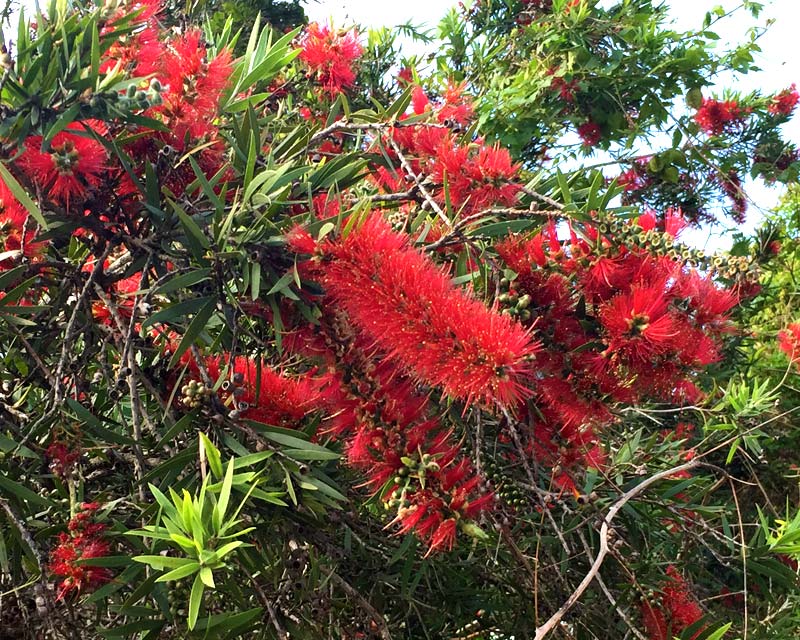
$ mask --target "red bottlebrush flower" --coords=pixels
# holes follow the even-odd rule
[[[114,309],[121,320],[130,320],[134,312],[134,293],[140,290],[143,274],[140,272],[117,281],[109,289],[108,294],[114,304]],[[110,326],[116,326],[111,310],[102,300],[92,304],[92,316],[100,323]]]
[[[790,88],[784,90],[773,97],[767,109],[770,114],[778,116],[787,116],[791,114],[800,99],[800,94],[796,89],[796,85],[792,84]]]
[[[674,238],[678,236],[682,230],[688,226],[688,223],[683,216],[682,211],[678,209],[669,208],[661,221],[655,212],[651,211],[647,211],[639,217],[636,222],[643,231],[655,230],[660,230]]]
[[[45,452],[46,457],[50,460],[49,467],[53,473],[63,480],[71,473],[75,463],[80,459],[80,450],[75,450],[66,443],[55,438],[48,447]]]
[[[560,98],[566,102],[572,104],[575,100],[575,92],[578,87],[578,84],[576,80],[566,81],[563,76],[558,76],[554,74],[559,70],[555,67],[550,69],[546,72],[548,76],[553,76],[550,87],[554,90],[558,91]]]
[[[355,30],[343,33],[333,30],[330,26],[311,23],[307,28],[300,42],[301,52],[299,56],[300,60],[305,63],[311,74],[316,76],[316,80],[330,96],[334,96],[354,84],[356,76],[353,65],[363,52]]]
[[[404,67],[398,72],[397,77],[398,84],[403,87],[410,85],[413,81],[413,69],[410,67]]]
[[[699,620],[703,617],[702,610],[693,595],[688,583],[674,566],[669,566],[666,572],[669,579],[663,589],[663,603],[669,611],[673,625],[673,630],[681,631]]]
[[[106,160],[106,153],[102,144],[91,138],[89,130],[101,135],[106,131],[102,122],[89,120],[81,122],[73,122],[63,131],[54,136],[47,151],[41,149],[43,140],[41,136],[30,136],[25,143],[25,148],[18,161],[20,166],[31,179],[57,202],[68,206],[76,200],[85,200],[91,189],[101,183]],[[84,135],[72,133],[79,131]]]
[[[778,335],[778,343],[779,347],[788,357],[791,363],[796,364],[800,361],[800,322],[790,324],[782,331]]]
[[[726,175],[720,175],[718,180],[722,189],[731,201],[732,205],[732,218],[740,224],[744,222],[747,210],[747,197],[742,185],[741,179],[735,170],[731,170]]]
[[[323,251],[329,258],[320,279],[330,297],[342,307],[356,326],[390,357],[395,358],[420,381],[442,388],[447,395],[470,402],[475,400],[494,401],[506,406],[516,404],[526,393],[525,385],[531,373],[530,359],[538,349],[526,331],[514,321],[491,310],[452,285],[448,277],[425,256],[409,245],[407,236],[396,232],[377,214],[372,214],[359,229],[353,230],[345,239],[326,243]]]
[[[279,427],[295,428],[306,415],[319,408],[322,402],[319,394],[320,381],[310,376],[292,378],[274,369],[267,364],[249,358],[225,356],[206,357],[203,362],[209,376],[216,381],[222,376],[225,366],[229,365],[228,378],[222,384],[218,393],[223,402],[237,412],[240,417]],[[200,369],[197,362],[188,351],[182,359],[182,364],[188,364],[193,379],[200,378]]]
[[[232,57],[229,50],[224,50],[211,60],[207,60],[207,50],[200,30],[194,28],[172,41],[168,56],[163,60],[164,105],[158,108],[171,119],[180,121],[192,130],[192,125],[200,125],[205,132],[206,122],[216,115],[220,98],[225,88],[229,85],[232,66]]]
[[[471,101],[468,97],[464,95],[465,83],[459,84],[449,84],[446,89],[443,96],[443,103],[438,109],[437,118],[440,123],[451,125],[456,124],[462,127],[467,127],[474,114],[474,109]]]
[[[669,566],[666,571],[666,578],[661,588],[661,595],[657,604],[648,602],[642,604],[641,614],[645,629],[650,640],[669,640],[674,636],[679,636],[688,627],[696,623],[703,617],[703,613],[688,583],[674,566]],[[692,636],[692,640],[702,634],[703,628]]]
[[[326,219],[339,215],[341,208],[341,203],[336,197],[329,198],[328,194],[323,193],[313,196],[312,201],[314,214],[319,219]]]
[[[602,136],[602,132],[599,126],[595,123],[591,121],[588,121],[578,126],[577,131],[582,140],[583,147],[589,148],[598,144]]]
[[[244,358],[235,358],[231,385],[233,390],[238,387],[241,391],[239,395],[233,393],[236,405],[242,417],[271,425],[295,429],[302,418],[319,408],[320,402],[315,380],[308,376],[290,378],[266,365]],[[214,376],[216,372],[214,366],[208,366],[209,374]]]
[[[420,85],[416,85],[412,91],[412,98],[411,105],[415,115],[420,115],[433,109],[429,99],[424,90]]]
[[[449,137],[440,144],[436,154],[436,158],[431,169],[431,178],[443,184],[447,178],[451,205],[463,215],[468,215],[494,205],[505,206],[512,206],[522,186],[515,181],[520,166],[513,163],[507,150],[499,147],[481,147],[477,154],[472,155],[469,148],[462,146],[451,146]],[[439,197],[444,202],[444,192]]]
[[[668,299],[663,284],[647,286],[633,286],[629,293],[619,294],[601,307],[600,318],[611,339],[610,348],[614,350],[619,349],[635,360],[648,361],[655,355],[665,352],[671,345],[672,340],[678,335],[678,330],[672,318],[667,312]]]
[[[20,258],[24,257],[35,261],[44,251],[47,243],[35,241],[36,233],[36,223],[30,218],[28,213],[19,203],[2,180],[0,180],[0,271],[14,267]]]
[[[720,101],[710,98],[704,98],[701,106],[695,114],[694,119],[703,131],[710,135],[719,135],[724,132],[730,131],[743,123],[747,111],[739,107],[738,102],[734,100]]]
[[[109,569],[88,564],[77,564],[77,561],[103,557],[109,554],[110,545],[103,537],[106,526],[92,521],[93,514],[100,506],[96,503],[83,503],[80,510],[67,525],[68,533],[62,533],[58,535],[59,544],[51,551],[50,562],[50,569],[53,574],[64,578],[59,584],[57,599],[61,601],[73,593],[79,595],[108,583],[114,577]]]
[[[426,557],[437,551],[450,551],[455,541],[457,524],[455,519],[450,518],[440,523],[432,535],[429,548]]]

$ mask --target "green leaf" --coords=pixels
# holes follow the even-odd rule
[[[173,354],[169,363],[168,368],[172,369],[179,361],[184,352],[192,346],[197,338],[207,325],[216,308],[216,299],[210,298],[202,308],[197,313],[187,328],[178,347]]]
[[[192,563],[194,560],[187,558],[181,558],[159,555],[142,555],[131,558],[134,561],[147,564],[157,570],[162,570],[166,568],[178,568]]]
[[[720,640],[727,632],[733,624],[729,622],[713,632],[712,634],[707,636],[705,640]]]
[[[190,630],[194,629],[198,616],[204,590],[204,584],[199,574],[198,574],[194,581],[190,595],[188,617],[187,623]]]
[[[170,279],[155,289],[153,293],[160,294],[164,294],[180,290],[187,289],[198,283],[208,279],[211,269],[209,268],[202,268],[175,277]]]
[[[48,499],[29,489],[23,485],[4,476],[4,474],[0,474],[0,491],[10,497],[26,501],[33,505],[38,505],[48,508],[53,506],[53,503]]]
[[[178,512],[175,506],[157,487],[152,484],[148,484],[149,488],[159,505],[167,516],[175,520],[179,518]]]
[[[201,567],[199,575],[204,585],[210,588],[215,588],[215,582],[214,584],[213,574],[212,570],[208,567]]]
[[[196,573],[200,568],[199,562],[195,561],[189,561],[187,564],[172,570],[165,574],[157,578],[156,582],[165,582],[178,580]]]
[[[214,510],[214,523],[217,531],[223,530],[223,524],[230,498],[233,480],[234,466],[233,459],[229,460],[225,476],[217,503]]]
[[[64,111],[48,130],[44,140],[47,144],[59,133],[65,129],[68,125],[75,121],[75,118],[78,114],[80,110],[80,103],[75,103],[65,111]]]
[[[194,298],[176,303],[158,311],[143,321],[142,326],[143,330],[154,324],[159,323],[175,323],[179,320],[205,306],[214,297],[203,297],[199,298]]]
[[[14,177],[8,170],[3,162],[0,162],[0,177],[15,197],[25,208],[43,230],[49,230],[48,225],[43,215],[38,207]]]
[[[207,459],[212,472],[216,478],[221,478],[223,474],[223,469],[219,450],[204,433],[200,432],[199,435],[202,446],[204,447]]]
[[[265,437],[277,443],[288,447],[292,449],[303,451],[314,451],[323,455],[332,454],[338,459],[339,455],[322,446],[310,442],[297,437],[269,429],[263,429],[264,425],[259,425],[262,427],[261,431]],[[332,458],[321,458],[324,459],[334,459]]]
[[[216,552],[217,556],[221,559],[237,548],[245,544],[244,542],[240,541],[233,541],[226,544],[219,548]]]

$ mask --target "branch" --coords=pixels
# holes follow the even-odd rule
[[[349,595],[359,602],[360,606],[373,620],[377,624],[379,628],[380,637],[384,640],[391,640],[391,635],[386,625],[386,621],[372,605],[351,585],[334,571],[332,571],[327,575]]]
[[[556,613],[536,629],[534,640],[542,640],[560,623],[564,615],[571,609],[598,574],[606,556],[609,552],[609,540],[610,524],[625,504],[654,484],[677,473],[699,466],[699,462],[694,460],[660,472],[645,480],[624,494],[612,505],[604,519],[600,531],[600,550],[589,571],[575,590]]]

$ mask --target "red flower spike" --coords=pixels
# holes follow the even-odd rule
[[[527,394],[526,384],[531,374],[530,360],[538,348],[524,329],[506,316],[502,316],[453,286],[448,277],[425,256],[409,245],[407,236],[393,231],[379,214],[372,214],[361,227],[352,231],[346,239],[326,243],[322,252],[329,258],[320,279],[331,299],[341,305],[356,326],[374,341],[375,346],[400,362],[414,377],[432,386],[440,386],[448,396],[470,402],[475,401],[496,402],[504,406],[513,406]]]
[[[0,254],[9,254],[0,258],[0,271],[13,268],[23,256],[32,261],[38,260],[46,248],[46,243],[36,241],[36,224],[29,216],[28,212],[22,207],[2,180],[0,180]]]
[[[50,558],[50,571],[57,576],[64,576],[59,585],[57,600],[63,600],[71,594],[80,595],[109,582],[114,577],[109,569],[85,564],[76,564],[76,561],[107,556],[111,549],[110,545],[103,537],[105,525],[91,521],[94,513],[101,506],[97,503],[82,503],[79,511],[67,525],[68,533],[58,533],[58,545],[52,550]]]
[[[743,123],[747,111],[739,107],[738,102],[734,100],[720,101],[710,98],[704,98],[700,108],[696,112],[694,117],[695,121],[706,134],[713,135],[718,135],[735,129]]]
[[[800,363],[800,322],[790,324],[782,331],[778,335],[778,343],[779,347],[788,357],[791,363],[796,364]]]
[[[90,129],[99,135],[105,134],[105,126],[99,121],[72,122],[65,130],[58,133],[50,142],[48,152],[41,149],[43,141],[42,136],[31,136],[26,140],[24,150],[18,161],[19,165],[32,180],[55,201],[68,207],[77,200],[81,201],[86,199],[93,188],[100,184],[106,161],[106,153],[102,144],[91,138]],[[80,131],[83,135],[78,135],[73,131]]]
[[[666,571],[666,577],[661,589],[661,594],[658,603],[643,602],[641,612],[644,626],[650,640],[669,640],[674,636],[680,636],[685,629],[696,623],[703,617],[703,613],[688,583],[674,566],[669,566]],[[700,629],[692,636],[692,640],[698,637],[703,633],[704,629]]]
[[[589,148],[598,144],[602,136],[601,128],[595,123],[591,121],[588,121],[578,126],[578,135],[581,137],[583,146]]]
[[[354,84],[356,76],[353,66],[363,52],[355,30],[343,33],[335,31],[330,26],[311,23],[307,28],[301,40],[300,46],[302,50],[298,58],[306,64],[310,72],[326,92],[332,97]]]
[[[773,97],[767,108],[769,114],[779,116],[790,116],[800,99],[800,94],[796,89],[796,85],[792,84],[790,88],[784,90]]]

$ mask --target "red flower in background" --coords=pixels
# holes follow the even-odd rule
[[[770,114],[778,116],[778,115],[787,116],[791,114],[800,99],[800,94],[796,89],[795,83],[789,88],[784,90],[773,97],[767,109]]]
[[[588,121],[578,126],[577,131],[582,140],[583,147],[593,147],[601,140],[602,134],[600,127],[595,123],[591,121]]]
[[[52,550],[50,558],[50,569],[53,574],[63,578],[58,586],[57,600],[61,600],[72,594],[80,595],[109,582],[114,577],[109,569],[88,564],[78,564],[77,561],[107,556],[110,550],[110,545],[104,537],[105,525],[93,521],[94,514],[100,506],[96,503],[83,503],[78,512],[69,522],[67,527],[68,531],[58,535],[58,545]]]
[[[65,442],[56,438],[51,443],[47,448],[45,452],[46,457],[50,460],[49,467],[53,473],[63,481],[72,471],[76,462],[80,459],[80,450],[76,449]]]
[[[306,64],[310,72],[327,93],[332,97],[354,84],[356,76],[354,65],[363,52],[355,30],[342,33],[327,25],[310,23],[300,41],[301,52],[298,58]]]
[[[704,98],[701,106],[695,114],[694,119],[703,131],[710,135],[717,135],[735,128],[743,123],[747,110],[741,109],[736,100],[720,101],[710,98]]]
[[[800,322],[790,323],[783,331],[778,334],[778,343],[779,347],[788,357],[791,363],[796,364],[800,361]]]
[[[36,231],[36,223],[30,218],[28,213],[16,199],[3,181],[0,179],[0,271],[6,270],[15,266],[22,256],[35,261],[45,250],[46,243],[35,241]]]
[[[129,277],[118,280],[107,289],[107,293],[113,304],[114,308],[120,319],[124,321],[130,320],[134,312],[135,293],[140,290],[143,274],[139,272]],[[116,326],[111,310],[106,303],[101,300],[93,303],[92,310],[93,317],[98,321],[109,326]],[[93,269],[93,265],[87,268]]]
[[[163,106],[157,109],[165,114],[173,127],[180,127],[175,133],[176,138],[182,138],[182,130],[188,129],[194,137],[200,137],[209,131],[209,122],[217,113],[220,97],[229,83],[232,66],[231,52],[225,48],[209,61],[207,51],[200,29],[194,29],[173,40],[167,54],[162,61]]]
[[[666,578],[661,588],[661,594],[658,603],[643,602],[641,612],[644,626],[650,640],[670,640],[675,636],[680,636],[685,629],[699,621],[703,616],[703,612],[694,595],[689,584],[674,566],[669,566],[666,571]],[[692,640],[702,634],[704,630],[700,629],[692,636]]]
[[[63,131],[55,135],[46,150],[42,148],[43,138],[39,136],[31,136],[26,140],[24,150],[18,161],[19,165],[38,187],[47,193],[55,201],[68,207],[76,201],[86,200],[92,189],[101,183],[107,160],[106,151],[102,144],[93,138],[91,132],[101,136],[106,134],[105,124],[91,119],[80,122],[73,122]]]
[[[250,358],[236,357],[228,374],[228,379],[223,382],[219,392],[221,398],[235,410],[240,417],[279,427],[296,428],[303,417],[320,408],[321,402],[318,389],[320,383],[309,375],[292,378],[274,369],[264,362],[260,363]],[[229,356],[205,358],[204,364],[209,375],[215,382],[219,379],[226,365],[230,360]],[[199,368],[190,354],[183,358],[190,363],[190,371],[199,378]]]

